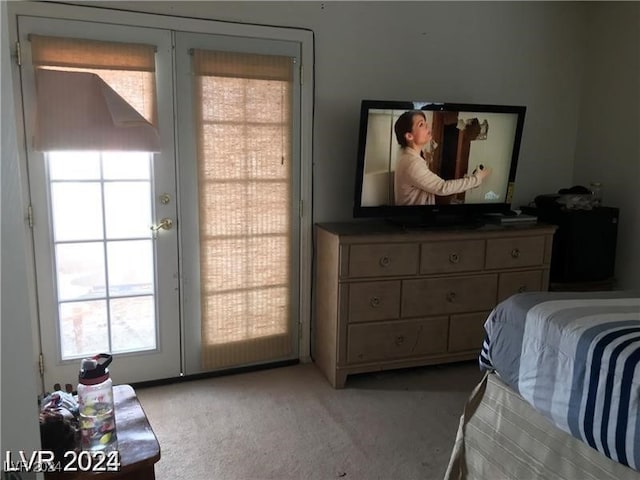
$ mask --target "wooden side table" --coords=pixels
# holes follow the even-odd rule
[[[78,480],[86,478],[96,478],[96,480],[155,480],[154,466],[160,458],[160,448],[156,437],[141,406],[133,388],[129,385],[118,385],[113,387],[118,448],[120,455],[121,468],[119,472],[88,473],[84,472],[58,472],[45,474],[46,480]]]

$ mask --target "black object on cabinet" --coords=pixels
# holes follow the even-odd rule
[[[583,282],[609,280],[614,276],[619,209],[611,207],[601,207],[590,210],[564,210],[546,207],[536,209],[536,214],[540,221],[559,226],[554,236],[550,273],[550,282]]]

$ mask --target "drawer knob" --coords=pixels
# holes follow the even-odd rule
[[[453,264],[457,264],[458,263],[460,259],[458,254],[454,253],[453,253],[449,255],[449,262]]]
[[[518,288],[518,292],[521,293],[525,292],[527,289],[526,285],[522,285]]]
[[[395,344],[399,346],[400,345],[404,343],[405,339],[405,337],[403,336],[397,336],[395,340]]]
[[[519,249],[518,248],[514,248],[511,252],[511,257],[515,259],[519,257],[520,253]]]
[[[390,265],[390,259],[388,256],[384,256],[380,258],[379,261],[380,266],[385,267],[386,267]]]
[[[379,307],[381,302],[379,297],[375,296],[370,299],[370,305],[374,308],[375,308]]]
[[[447,302],[452,303],[456,300],[456,293],[454,292],[448,292],[446,296],[446,298]]]

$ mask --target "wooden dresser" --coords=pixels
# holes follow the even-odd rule
[[[409,230],[383,223],[336,223],[315,225],[315,251],[316,287],[312,353],[313,359],[335,388],[344,387],[347,375],[388,369],[458,361],[476,358],[482,345],[486,316],[498,302],[517,292],[547,290],[553,235],[556,227],[546,225],[508,226],[488,225],[477,229]]]

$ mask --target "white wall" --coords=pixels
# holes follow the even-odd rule
[[[1,434],[0,451],[4,460],[6,450],[11,450],[15,459],[18,450],[35,451],[40,445],[38,421],[37,388],[37,371],[33,356],[31,320],[28,297],[26,244],[24,215],[17,150],[13,95],[10,66],[10,48],[8,40],[6,2],[0,2],[0,80],[0,110],[2,117],[0,124],[0,178],[1,234],[0,238],[1,254],[1,331],[0,335],[1,367]],[[33,475],[22,474],[21,479],[32,478]]]
[[[584,47],[588,53],[583,74],[584,80],[573,180],[574,184],[587,185],[592,181],[601,181],[604,185],[604,204],[620,208],[616,273],[617,279],[622,287],[640,289],[640,254],[638,250],[640,243],[640,4],[636,2],[588,4],[587,29],[588,33]]]

